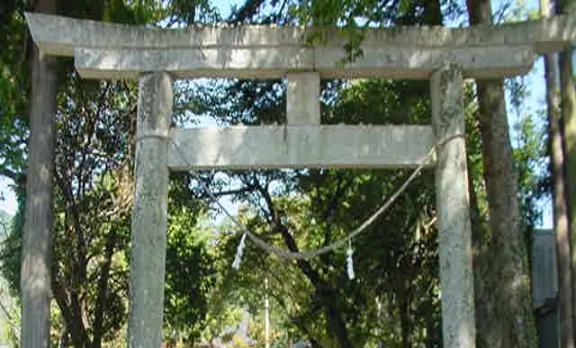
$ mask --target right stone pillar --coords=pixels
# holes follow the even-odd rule
[[[173,98],[172,79],[169,74],[160,72],[142,74],[139,79],[139,87],[137,121],[137,138],[135,162],[135,193],[131,232],[132,238],[130,264],[130,305],[128,323],[128,348],[162,348],[164,301],[167,216],[169,181],[169,169],[167,164],[169,141],[169,134],[172,117]]]
[[[431,79],[432,121],[437,143],[437,162],[435,176],[437,212],[438,211],[440,275],[443,339],[445,348],[469,348],[475,346],[475,331],[471,231],[465,138],[465,130],[463,106],[463,77],[461,69],[455,65],[449,64],[434,72]]]

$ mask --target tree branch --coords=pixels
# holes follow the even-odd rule
[[[105,312],[108,295],[108,280],[109,278],[112,260],[117,239],[117,234],[116,230],[113,226],[107,238],[104,254],[105,254],[105,261],[101,267],[101,271],[99,279],[96,300],[96,304],[94,312],[93,335],[93,348],[100,347],[103,334],[104,311]]]

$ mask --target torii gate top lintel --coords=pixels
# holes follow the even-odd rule
[[[100,79],[137,78],[140,72],[159,71],[170,72],[175,78],[208,77],[280,78],[289,72],[316,71],[323,77],[352,77],[427,78],[447,60],[461,65],[465,77],[482,78],[497,78],[525,73],[531,68],[536,54],[557,51],[576,39],[576,14],[558,16],[548,19],[495,26],[479,26],[462,28],[429,27],[423,26],[368,29],[362,45],[363,55],[353,62],[344,66],[340,64],[345,53],[342,48],[346,39],[337,29],[324,29],[325,42],[312,46],[305,39],[306,28],[273,26],[194,26],[183,29],[164,29],[99,22],[37,13],[25,13],[33,39],[42,51],[48,54],[74,57],[77,70],[83,77]]]

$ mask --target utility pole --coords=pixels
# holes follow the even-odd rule
[[[268,290],[269,292],[268,283],[268,278],[265,278],[265,295],[264,299],[265,313],[264,323],[265,329],[265,348],[270,348],[270,316],[269,309],[270,311],[269,305],[270,305],[269,301],[269,297]]]
[[[382,318],[381,319],[382,313],[382,304],[379,297],[377,296],[375,300],[376,302],[376,306],[377,314],[376,312],[377,322],[376,328],[377,346],[379,348],[383,348],[384,344],[380,336],[381,335],[381,331],[380,330]]]

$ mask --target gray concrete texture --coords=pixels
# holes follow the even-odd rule
[[[135,194],[131,228],[130,287],[130,305],[128,325],[128,348],[160,348],[163,337],[162,326],[163,321],[165,264],[169,172],[167,164],[168,137],[171,120],[173,97],[172,80],[166,72],[142,75],[139,81],[139,91],[137,125],[137,136],[139,140],[136,146],[135,172]]]
[[[443,336],[444,346],[452,348],[469,348],[475,346],[474,292],[473,281],[470,210],[469,203],[465,141],[465,130],[463,106],[463,74],[457,66],[450,65],[434,73],[431,80],[432,114],[434,132],[438,143],[437,154],[438,158],[435,176],[436,196],[438,215],[440,274]]]
[[[106,79],[135,79],[141,71],[168,71],[178,78],[213,77],[279,78],[291,72],[316,71],[323,77],[359,77],[376,76],[394,78],[429,78],[434,71],[450,60],[461,66],[465,77],[487,78],[507,76],[525,73],[531,68],[536,54],[560,50],[576,38],[576,15],[557,16],[549,19],[497,26],[478,26],[466,28],[424,27],[399,27],[368,30],[362,48],[364,54],[351,64],[341,64],[346,54],[343,48],[346,38],[337,30],[323,30],[324,41],[312,47],[307,40],[307,29],[302,27],[259,26],[196,26],[178,30],[139,27],[75,19],[51,15],[26,13],[26,17],[34,40],[43,52],[56,55],[74,56],[77,69],[83,77]]]
[[[287,125],[319,125],[321,122],[320,107],[320,77],[318,73],[313,72],[307,73],[288,73],[287,78]]]
[[[226,169],[281,168],[399,168],[416,167],[424,160],[434,144],[434,135],[430,126],[323,126],[274,126],[172,129],[171,136],[175,144],[171,144],[168,157],[168,164],[171,170],[209,169],[213,168]],[[434,164],[433,156],[428,162],[430,166]]]

